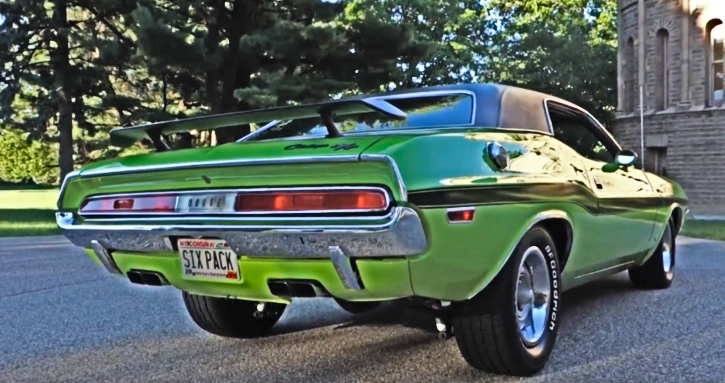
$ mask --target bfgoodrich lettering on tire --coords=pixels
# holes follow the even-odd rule
[[[492,373],[520,376],[530,376],[541,370],[549,359],[557,337],[561,307],[561,283],[558,257],[553,240],[543,227],[535,226],[522,239],[501,271],[487,287],[472,299],[454,304],[453,317],[454,335],[464,359],[474,368]]]

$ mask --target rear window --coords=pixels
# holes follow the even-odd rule
[[[335,120],[341,132],[350,134],[379,131],[424,128],[471,125],[473,116],[473,97],[468,94],[447,94],[443,95],[411,97],[401,98],[383,98],[388,102],[405,112],[409,117],[403,121],[393,120],[374,112],[336,116]],[[309,136],[325,136],[328,132],[319,117],[287,121],[282,121],[276,125],[263,131],[248,140],[252,141]]]

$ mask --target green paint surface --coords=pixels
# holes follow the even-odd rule
[[[81,171],[80,176],[68,183],[62,202],[62,210],[75,211],[86,196],[112,193],[223,188],[352,185],[381,185],[391,190],[396,203],[414,208],[422,218],[429,248],[422,254],[404,259],[358,260],[357,264],[365,289],[361,291],[345,290],[329,260],[258,259],[240,255],[240,269],[244,279],[238,283],[192,281],[181,277],[179,259],[177,254],[153,254],[113,253],[122,270],[138,269],[160,271],[179,289],[206,295],[229,296],[262,301],[284,301],[270,293],[266,283],[271,279],[310,279],[318,281],[333,295],[347,300],[386,300],[415,295],[446,300],[462,300],[470,298],[486,287],[503,266],[525,232],[535,223],[554,230],[557,225],[570,225],[572,236],[560,242],[571,244],[569,253],[564,246],[558,250],[565,263],[562,282],[566,289],[615,273],[645,261],[657,246],[669,218],[684,211],[688,201],[680,186],[669,180],[632,168],[620,169],[614,166],[585,159],[549,136],[532,133],[514,133],[469,128],[428,130],[419,133],[230,144],[214,148],[195,149],[130,157],[100,163]],[[217,166],[220,161],[310,157],[320,157],[307,163]],[[393,170],[387,162],[364,160],[368,154],[385,154],[395,160],[407,188],[408,202],[402,201]],[[490,142],[499,142],[512,156],[505,170],[498,170],[485,152]],[[446,209],[453,206],[475,206],[475,219],[470,223],[452,224],[447,221]],[[149,172],[147,166],[165,166],[180,163],[208,163],[212,166]],[[91,175],[89,171],[139,169],[139,174]],[[290,150],[289,145],[327,144],[323,147]],[[331,156],[354,157],[345,162],[325,162]],[[335,144],[355,145],[351,150],[332,150]]]

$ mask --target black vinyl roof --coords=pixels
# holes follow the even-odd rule
[[[475,107],[476,111],[473,126],[494,127],[517,130],[527,130],[550,133],[545,101],[552,101],[579,109],[579,107],[567,101],[554,96],[523,88],[498,84],[470,84],[444,85],[392,91],[362,97],[380,97],[406,95],[414,96],[434,92],[466,92],[475,95]]]

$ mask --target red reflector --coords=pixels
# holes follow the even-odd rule
[[[296,211],[328,211],[351,210],[355,211],[364,210],[385,210],[388,206],[388,202],[384,192],[375,190],[347,190],[343,191],[319,191],[281,192],[238,194],[235,208],[237,212],[273,212]]]
[[[448,211],[447,213],[447,217],[450,222],[462,222],[473,221],[475,214],[475,209],[471,208],[471,209],[458,210]]]
[[[166,195],[164,196],[147,196],[121,199],[115,198],[102,198],[87,200],[82,203],[80,213],[110,213],[119,211],[132,212],[174,212],[175,210],[177,197],[174,195]]]

